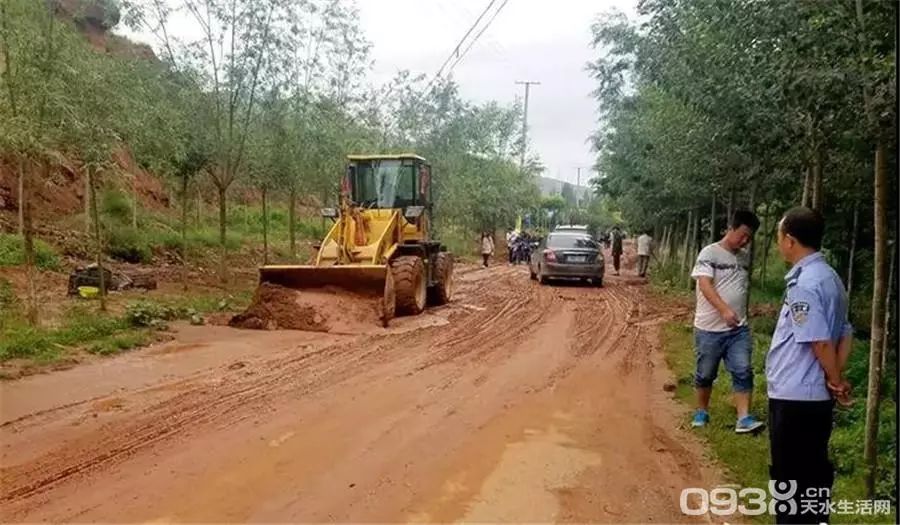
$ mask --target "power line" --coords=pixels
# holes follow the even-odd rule
[[[463,53],[459,55],[455,62],[451,65],[450,70],[452,70],[462,59],[474,45],[478,40],[480,36],[484,33],[507,3],[508,3],[508,0],[504,0],[485,25],[476,35],[463,52]]]
[[[455,56],[459,57],[459,52],[460,48],[469,36],[479,24],[485,15],[496,2],[498,0],[491,0],[457,44],[426,87],[424,94],[426,97],[430,92],[430,88],[442,74],[444,69],[447,65]]]

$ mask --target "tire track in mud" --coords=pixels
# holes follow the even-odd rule
[[[329,346],[297,356],[272,358],[251,369],[228,370],[211,381],[207,377],[172,397],[148,407],[137,418],[107,423],[85,436],[75,439],[29,463],[0,468],[0,502],[7,503],[26,499],[74,477],[124,460],[142,449],[179,434],[201,433],[205,424],[234,420],[239,412],[266,406],[268,401],[286,395],[298,397],[320,388],[335,385],[355,374],[364,372],[368,365],[405,358],[403,350],[429,339],[434,340],[429,350],[440,349],[443,355],[436,359],[426,355],[426,364],[417,366],[415,371],[455,359],[479,347],[471,343],[479,338],[488,338],[491,332],[516,319],[514,330],[519,331],[546,315],[542,303],[530,305],[528,300],[534,289],[514,282],[519,275],[514,268],[504,268],[497,277],[502,286],[463,282],[463,291],[470,287],[470,302],[478,302],[483,311],[466,310],[450,313],[456,320],[448,334],[445,327],[430,327],[399,334],[379,334]],[[33,414],[5,423],[15,432],[17,427],[38,414]],[[88,401],[57,407],[40,414],[80,406]],[[360,347],[364,345],[370,349],[360,354]],[[411,358],[420,362],[423,356],[417,355]]]
[[[626,375],[631,373],[637,360],[639,341],[645,339],[641,327],[629,322],[629,313],[642,295],[639,288],[617,283],[602,289],[559,286],[541,286],[530,280],[522,267],[501,267],[461,273],[457,284],[460,298],[443,309],[451,321],[446,326],[428,326],[405,332],[367,335],[325,346],[299,355],[277,356],[232,371],[225,364],[189,382],[178,394],[152,404],[138,414],[99,425],[95,430],[69,441],[30,462],[0,469],[0,503],[28,504],[30,498],[80,476],[88,475],[123,461],[149,447],[175,437],[201,436],[212,425],[223,427],[273,409],[276,400],[293,399],[338,386],[352,377],[371,373],[376,367],[391,365],[390,374],[378,379],[388,381],[420,372],[434,366],[460,363],[447,371],[442,388],[447,388],[472,369],[461,362],[508,359],[522,341],[534,333],[565,303],[573,302],[574,321],[566,358],[555,371],[550,371],[546,387],[567,376],[578,363],[595,355],[614,356]],[[25,418],[3,424],[14,432]],[[127,395],[142,395],[140,389]]]

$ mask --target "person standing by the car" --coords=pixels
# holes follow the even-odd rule
[[[623,234],[618,226],[614,226],[609,234],[611,246],[611,251],[613,258],[613,263],[615,275],[620,275],[620,267],[621,257],[623,250]]]
[[[489,262],[489,257],[493,254],[494,250],[494,243],[490,233],[484,230],[481,237],[481,252],[483,259],[483,266],[488,268]]]
[[[821,214],[808,208],[798,207],[788,211],[779,223],[777,243],[782,256],[792,267],[785,277],[786,285],[785,296],[766,359],[766,373],[769,402],[770,448],[771,458],[770,479],[788,484],[796,482],[795,501],[798,513],[781,512],[776,515],[776,523],[820,523],[828,521],[829,496],[834,479],[834,469],[828,457],[834,399],[843,404],[849,404],[850,385],[842,378],[851,347],[853,330],[848,318],[848,298],[843,283],[819,251],[824,231],[824,221]],[[816,501],[818,513],[801,513],[800,502],[809,499]]]
[[[637,251],[639,260],[638,263],[638,273],[640,277],[645,277],[647,272],[652,251],[652,238],[647,231],[646,231],[637,238]]]
[[[515,255],[516,248],[518,239],[520,235],[516,230],[509,230],[506,235],[506,243],[508,255],[508,263],[511,265],[516,262]]]
[[[712,387],[717,374],[719,363],[723,361],[732,378],[732,387],[737,414],[736,433],[746,433],[761,429],[764,425],[749,413],[753,383],[753,374],[751,362],[752,338],[747,322],[746,310],[749,279],[749,255],[744,248],[751,240],[759,224],[758,218],[750,211],[740,210],[734,213],[728,230],[721,240],[705,247],[699,254],[691,276],[696,279],[695,342],[696,368],[694,383],[697,397],[697,407],[692,423],[695,428],[705,426],[710,418],[708,410]]]

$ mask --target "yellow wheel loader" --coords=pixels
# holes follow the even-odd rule
[[[340,206],[336,208],[322,208],[322,214],[335,222],[320,244],[313,265],[268,265],[260,268],[260,281],[297,289],[336,287],[358,293],[362,292],[378,298],[381,321],[385,327],[394,315],[415,315],[421,313],[427,304],[440,305],[449,302],[452,296],[453,258],[443,245],[431,237],[432,212],[431,167],[424,158],[413,154],[393,155],[349,155],[346,173],[341,182]]]

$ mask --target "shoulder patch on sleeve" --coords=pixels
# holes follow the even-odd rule
[[[790,304],[790,309],[792,317],[794,323],[801,326],[807,322],[810,307],[809,303],[802,301],[798,301]]]

